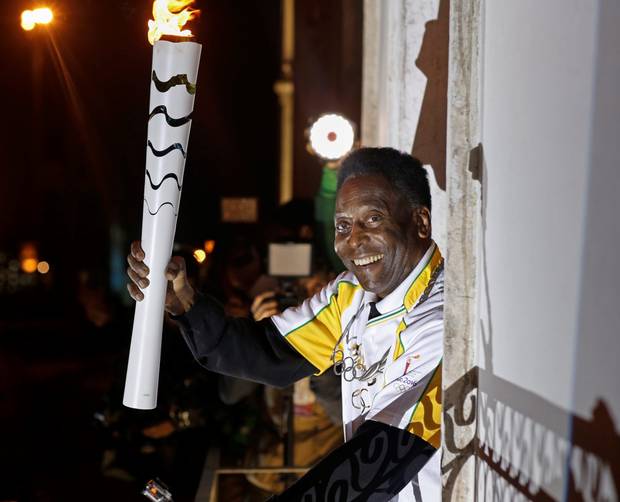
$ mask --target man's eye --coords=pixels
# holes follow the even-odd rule
[[[337,233],[347,233],[350,227],[348,223],[344,222],[338,222],[337,224],[336,222],[335,228]]]
[[[368,217],[367,222],[368,220],[368,224],[376,224],[382,221],[382,217],[379,215],[375,214]]]

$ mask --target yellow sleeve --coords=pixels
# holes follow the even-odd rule
[[[298,307],[285,310],[282,314],[272,317],[272,320],[280,332],[291,345],[306,359],[319,369],[319,374],[332,366],[332,355],[342,331],[341,320],[342,312],[350,305],[359,286],[353,282],[346,280],[346,275],[336,279],[321,291]]]

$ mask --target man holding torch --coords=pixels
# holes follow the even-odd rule
[[[331,369],[341,376],[345,443],[330,453],[284,493],[272,500],[337,501],[360,500],[441,501],[440,453],[441,393],[441,366],[443,335],[443,259],[431,237],[430,192],[425,170],[417,159],[389,148],[361,148],[345,158],[339,171],[335,216],[335,251],[348,269],[316,295],[297,307],[262,321],[227,317],[218,302],[194,290],[187,281],[184,260],[173,256],[167,267],[166,311],[179,323],[183,336],[197,361],[210,370],[283,388],[304,377]],[[133,243],[129,257],[129,293],[140,302],[149,288],[149,269],[144,262],[145,254],[138,241]]]

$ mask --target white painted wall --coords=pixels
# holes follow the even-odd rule
[[[567,409],[571,402],[572,368],[577,325],[582,243],[584,230],[590,145],[595,45],[596,10],[581,0],[519,1],[506,2],[486,1],[484,15],[482,102],[482,140],[485,161],[486,229],[486,254],[494,338],[493,361],[496,373],[529,389],[536,389],[542,396]],[[556,363],[551,367],[548,359],[540,354],[551,355]]]
[[[483,2],[482,70],[480,95],[482,144],[484,149],[483,213],[480,251],[480,310],[479,365],[486,370],[480,372],[478,421],[481,439],[506,461],[511,462],[532,482],[531,494],[540,488],[559,501],[566,496],[568,443],[561,442],[571,438],[570,413],[589,420],[596,399],[603,398],[615,414],[616,428],[620,428],[620,269],[616,263],[620,246],[620,104],[620,39],[618,28],[620,9],[617,1],[548,0],[490,1]],[[547,446],[544,435],[530,444],[517,444],[523,422],[531,419],[553,437],[554,446]],[[551,468],[522,461],[528,449],[537,448],[557,467]],[[478,493],[490,497],[499,493],[480,476]],[[617,493],[607,500],[618,500]]]
[[[596,75],[593,90],[594,99],[591,126],[591,142],[589,152],[590,173],[588,181],[588,197],[582,245],[582,275],[578,325],[579,339],[575,356],[576,368],[573,405],[576,413],[588,418],[592,411],[592,396],[599,395],[608,398],[616,424],[620,427],[620,269],[618,263],[620,256],[620,33],[617,26],[620,21],[620,2],[609,0],[601,3],[597,38]]]

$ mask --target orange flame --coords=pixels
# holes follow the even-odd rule
[[[192,37],[191,30],[184,30],[182,29],[187,22],[195,17],[201,11],[189,8],[189,7],[195,0],[154,0],[153,5],[153,20],[148,20],[148,40],[152,45],[164,35],[171,35],[185,37]]]

